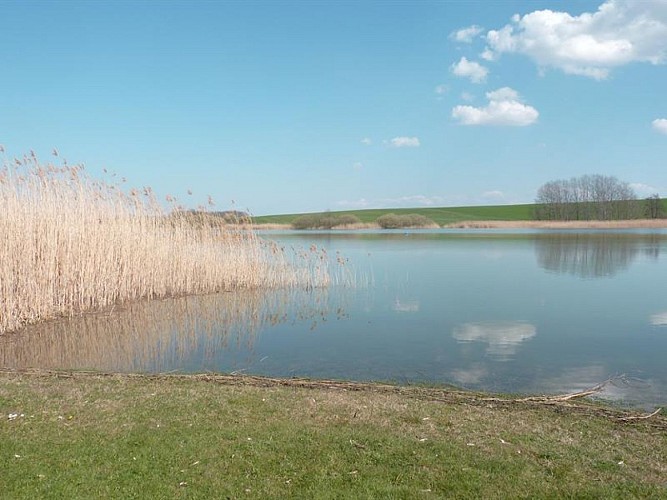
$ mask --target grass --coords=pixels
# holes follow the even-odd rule
[[[390,214],[403,215],[416,214],[430,219],[440,226],[455,226],[462,223],[494,221],[508,221],[512,222],[535,221],[534,216],[537,205],[533,204],[516,204],[514,205],[479,206],[450,207],[408,208],[399,209],[395,208],[327,212],[334,217],[348,215],[355,216],[363,223],[374,223],[378,218]],[[277,224],[288,225],[305,214],[284,214],[282,215],[269,215],[253,217],[253,221],[258,225],[269,224]],[[667,213],[667,197],[661,200],[664,213]],[[587,221],[574,221],[574,224],[585,225]],[[536,221],[540,224],[547,225],[551,221]],[[465,227],[471,226],[475,224],[466,224]]]
[[[190,212],[180,209],[173,198],[167,197],[168,209],[164,209],[150,188],[126,189],[122,184],[102,182],[89,177],[82,165],[41,163],[33,153],[10,163],[6,158],[0,173],[0,273],[0,334],[51,318],[107,309],[129,301],[252,288],[309,287],[327,286],[330,279],[328,261],[314,251],[290,256],[275,245],[262,241],[252,230],[225,222],[225,218],[208,216],[205,212]]]
[[[336,215],[351,215],[357,217],[364,223],[374,222],[380,217],[392,213],[398,215],[405,215],[414,214],[426,217],[441,226],[456,223],[463,221],[482,220],[532,220],[535,205],[530,204],[523,205],[482,206],[466,207],[436,208],[377,209],[331,212]],[[255,224],[291,224],[293,220],[303,214],[286,214],[284,215],[273,215],[252,217]]]
[[[4,498],[514,498],[522,497],[659,498],[667,494],[667,420],[662,416],[628,422],[625,413],[583,403],[559,405],[506,401],[447,390],[336,383],[293,383],[263,379],[201,376],[163,376],[147,377],[74,373],[55,375],[0,372],[0,461]]]

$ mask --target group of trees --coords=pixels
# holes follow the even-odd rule
[[[661,202],[659,196],[655,195],[643,201],[638,200],[636,194],[627,182],[623,182],[612,176],[594,175],[585,175],[580,177],[564,180],[550,181],[539,188],[536,200],[536,206],[535,218],[542,220],[610,220],[633,219],[645,217],[658,218],[663,216]]]

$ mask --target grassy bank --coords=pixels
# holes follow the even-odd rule
[[[373,385],[205,376],[175,376],[153,377],[83,374],[18,374],[0,372],[0,466],[3,472],[2,493],[6,498],[398,498],[508,498],[527,497],[660,498],[667,493],[667,420],[659,415],[644,420],[632,414],[574,401],[555,402],[542,399],[511,401],[455,391]]]
[[[295,256],[287,255],[275,245],[266,244],[252,231],[228,224],[224,218],[207,216],[205,212],[187,212],[179,209],[169,196],[165,203],[156,199],[150,188],[128,189],[121,184],[105,183],[89,177],[82,166],[43,164],[33,154],[9,163],[6,159],[0,174],[0,278],[0,334],[48,318],[110,308],[121,303],[143,299],[215,292],[245,288],[310,287],[327,285],[329,279],[328,262],[315,252]]]
[[[392,213],[398,215],[416,214],[427,218],[442,226],[463,221],[486,220],[533,220],[534,205],[530,204],[520,205],[485,206],[439,208],[377,209],[330,212],[336,215],[347,215],[356,217],[363,223],[373,223],[380,217]],[[297,218],[304,214],[285,214],[253,217],[253,221],[257,224],[290,224]]]
[[[530,222],[540,227],[564,222],[562,221],[535,221],[535,211],[537,204],[518,204],[516,205],[479,206],[429,208],[377,209],[327,212],[329,217],[335,217],[348,216],[357,218],[363,224],[375,224],[378,218],[392,214],[403,216],[413,214],[422,216],[431,220],[440,226],[467,227],[497,227],[493,224]],[[261,225],[266,224],[289,225],[305,214],[283,214],[252,217],[255,223]],[[582,227],[595,227],[600,221],[584,221],[565,221],[569,224]],[[664,227],[667,223],[664,219],[651,219],[650,227]],[[631,219],[622,221],[609,221],[631,226],[637,221]],[[667,213],[667,197],[660,200],[664,212]],[[482,226],[475,226],[476,222]]]

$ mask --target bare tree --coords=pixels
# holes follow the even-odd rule
[[[665,216],[664,208],[659,194],[655,194],[645,199],[644,211],[645,217],[653,219],[660,218],[664,218]]]
[[[627,182],[623,182],[611,176],[596,175],[583,176],[566,180],[549,181],[539,188],[536,199],[536,218],[548,220],[599,220],[628,219],[641,217],[641,208],[636,199],[636,195]]]

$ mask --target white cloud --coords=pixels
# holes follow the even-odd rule
[[[522,103],[519,94],[514,90],[508,87],[504,87],[485,94],[489,102],[486,107],[476,107],[465,105],[459,105],[453,108],[452,113],[452,117],[458,120],[465,125],[492,125],[515,126],[525,126],[533,124],[537,121],[539,114],[537,110],[531,106]]]
[[[469,102],[473,100],[474,100],[474,95],[468,92],[464,91],[465,92],[462,92],[460,97],[464,100]]]
[[[566,73],[581,75],[600,80],[607,78],[612,68],[634,62],[647,62],[653,64],[663,64],[667,59],[667,0],[644,1],[628,0],[607,0],[593,13],[584,13],[574,16],[566,12],[546,10],[535,11],[523,16],[515,15],[511,23],[498,30],[491,30],[486,34],[487,47],[481,56],[487,60],[493,60],[503,53],[516,53],[528,56],[542,68],[551,67],[559,69]]]
[[[372,144],[372,140],[370,138],[366,137],[359,141],[363,144],[368,146]]]
[[[483,31],[482,27],[475,25],[465,28],[461,29],[450,34],[450,38],[458,42],[465,43],[471,43],[475,37]]]
[[[363,169],[363,164],[360,162],[356,162],[353,164],[353,168],[355,171],[359,171]]]
[[[659,192],[658,188],[642,183],[630,183],[629,186],[638,196],[643,197],[647,197]]]
[[[661,118],[662,119],[657,119],[653,120],[652,125],[654,129],[658,132],[663,134],[667,134],[667,119]]]
[[[486,93],[486,97],[491,101],[521,101],[518,92],[513,89],[509,87],[503,87],[493,91]]]
[[[487,61],[494,61],[495,59],[495,55],[493,51],[487,48],[480,54],[481,58]]]
[[[396,148],[409,147],[420,147],[420,140],[416,137],[408,137],[402,136],[400,137],[396,137],[390,140],[391,146]]]
[[[370,208],[374,205],[370,202],[364,198],[357,200],[343,200],[336,202],[336,205],[340,207],[353,208],[362,209],[366,208]]]
[[[436,196],[414,195],[410,196],[405,196],[397,198],[382,200],[385,202],[392,205],[411,206],[419,205],[420,206],[432,206],[440,204],[443,202],[443,198]]]
[[[417,195],[410,195],[393,198],[385,198],[370,200],[363,198],[356,200],[342,200],[337,202],[336,205],[341,207],[356,208],[382,208],[395,207],[393,208],[423,206],[427,207],[438,206],[443,206],[445,202],[444,198],[437,196],[428,196],[419,194]]]
[[[449,89],[447,85],[443,84],[439,84],[441,85],[437,85],[434,90],[436,94],[441,95],[447,93]]]
[[[484,83],[489,72],[487,68],[474,61],[470,61],[465,57],[461,57],[458,63],[454,63],[451,67],[452,72],[457,76],[461,77],[468,78],[474,83]]]
[[[487,191],[482,194],[482,197],[487,200],[499,201],[505,199],[505,195],[502,191],[498,190],[490,190],[492,191]]]

